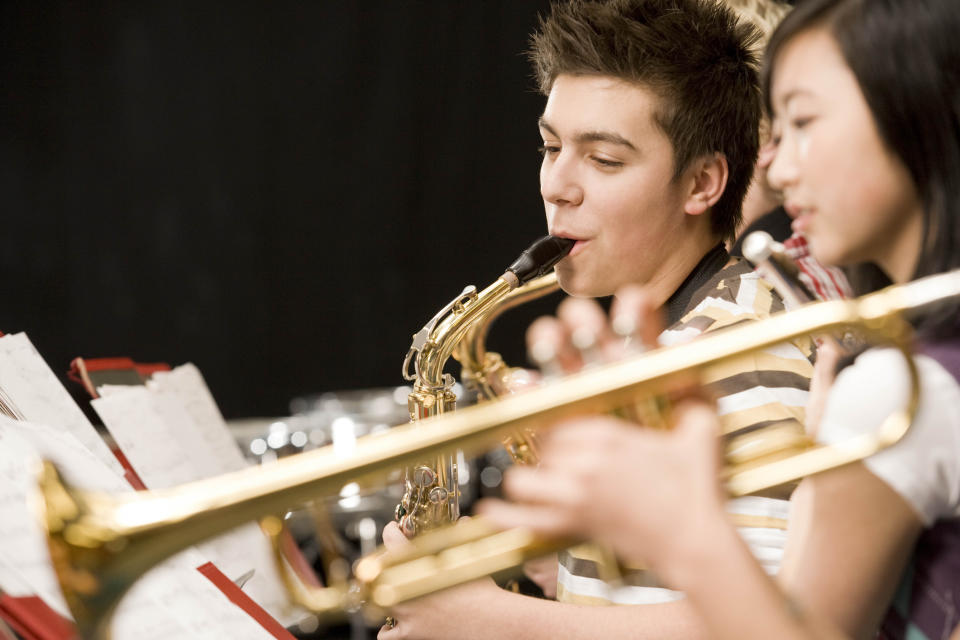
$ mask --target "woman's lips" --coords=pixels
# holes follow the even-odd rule
[[[804,207],[792,204],[786,204],[785,208],[788,214],[792,218],[791,229],[797,233],[806,233],[810,227],[813,213],[812,209],[808,207]]]
[[[791,228],[793,232],[798,233],[807,234],[810,226],[812,216],[809,214],[802,214],[791,221]]]

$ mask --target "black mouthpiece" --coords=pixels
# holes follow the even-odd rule
[[[529,247],[508,267],[507,271],[512,272],[519,280],[521,285],[534,278],[545,274],[570,251],[575,243],[573,239],[546,236],[536,241]]]

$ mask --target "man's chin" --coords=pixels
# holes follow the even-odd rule
[[[608,290],[609,286],[603,286],[591,279],[579,274],[563,270],[557,270],[558,282],[562,290],[568,295],[574,297],[594,298],[612,295],[613,292]]]

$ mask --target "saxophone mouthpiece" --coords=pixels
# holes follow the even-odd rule
[[[534,278],[548,273],[559,260],[566,256],[575,243],[573,239],[550,236],[546,236],[536,241],[525,250],[521,254],[507,269],[505,275],[511,274],[518,280],[514,286],[524,284]],[[509,280],[514,280],[508,276]]]

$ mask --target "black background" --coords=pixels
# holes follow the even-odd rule
[[[0,331],[26,331],[56,372],[64,372],[72,357],[130,356],[139,361],[196,362],[227,417],[286,414],[290,398],[304,393],[399,384],[401,363],[413,333],[466,284],[487,285],[530,241],[546,232],[539,192],[536,117],[543,107],[523,52],[546,1],[320,2],[29,2],[0,4],[0,58],[3,99],[0,114]],[[557,297],[513,312],[499,322],[490,342],[512,362],[522,362],[522,329],[533,315],[555,307]]]

